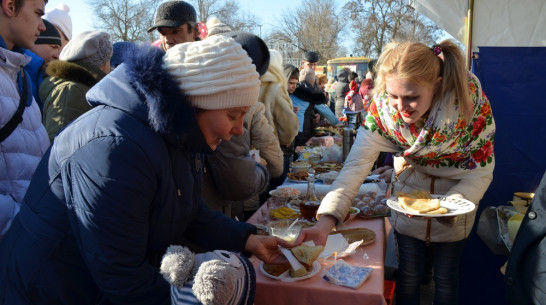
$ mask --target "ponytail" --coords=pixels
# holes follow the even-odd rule
[[[449,40],[445,40],[439,43],[443,56],[443,63],[442,84],[440,92],[440,98],[448,94],[453,94],[459,106],[459,111],[460,115],[469,120],[473,112],[473,104],[470,96],[468,84],[468,73],[464,64],[464,58],[459,47],[453,42]]]

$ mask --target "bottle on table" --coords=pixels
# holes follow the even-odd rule
[[[300,204],[300,213],[302,217],[309,221],[316,221],[316,214],[321,201],[317,197],[315,191],[315,171],[313,168],[309,168],[308,173],[308,184],[307,193],[305,199]]]

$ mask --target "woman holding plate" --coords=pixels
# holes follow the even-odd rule
[[[337,223],[342,223],[359,188],[371,169],[380,152],[391,152],[395,154],[393,181],[393,190],[407,192],[414,190],[423,190],[446,197],[448,201],[469,201],[477,205],[491,183],[494,166],[493,145],[495,126],[489,102],[482,90],[478,79],[465,69],[461,50],[452,41],[444,41],[432,48],[420,43],[405,42],[388,44],[379,59],[376,67],[377,81],[369,112],[342,170],[332,185],[332,190],[324,199],[318,211],[318,222],[315,227],[303,231],[302,238],[311,239],[323,245],[329,232]],[[475,220],[476,208],[468,213],[453,217],[420,217],[393,211],[390,221],[398,241],[399,263],[396,300],[397,304],[419,304],[419,286],[425,267],[425,253],[431,246],[434,253],[435,304],[459,304],[459,263],[463,248]]]

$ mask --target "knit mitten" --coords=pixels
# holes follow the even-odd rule
[[[163,258],[160,271],[163,276],[171,285],[171,296],[172,304],[234,305],[253,304],[255,289],[255,275],[253,267],[249,261],[244,257],[231,252],[219,250],[195,255],[185,247],[177,246],[170,246]]]
[[[249,261],[243,256],[231,252],[216,250],[217,251],[196,255],[196,265],[197,270],[195,275],[193,288],[194,296],[205,305],[224,305],[253,304],[255,289],[255,275],[253,267]]]

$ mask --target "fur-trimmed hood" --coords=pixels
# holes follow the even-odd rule
[[[48,64],[45,73],[49,76],[68,81],[75,82],[83,84],[88,87],[92,87],[102,79],[107,74],[96,67],[88,65],[82,65],[67,61],[60,60],[56,60]]]
[[[178,138],[192,126],[195,126],[195,110],[187,102],[186,97],[172,77],[163,66],[163,57],[165,53],[158,48],[146,45],[141,45],[125,52],[126,60],[90,90],[86,95],[87,100],[92,106],[105,105],[121,109],[137,117],[150,125],[153,130],[164,135],[174,136]]]

